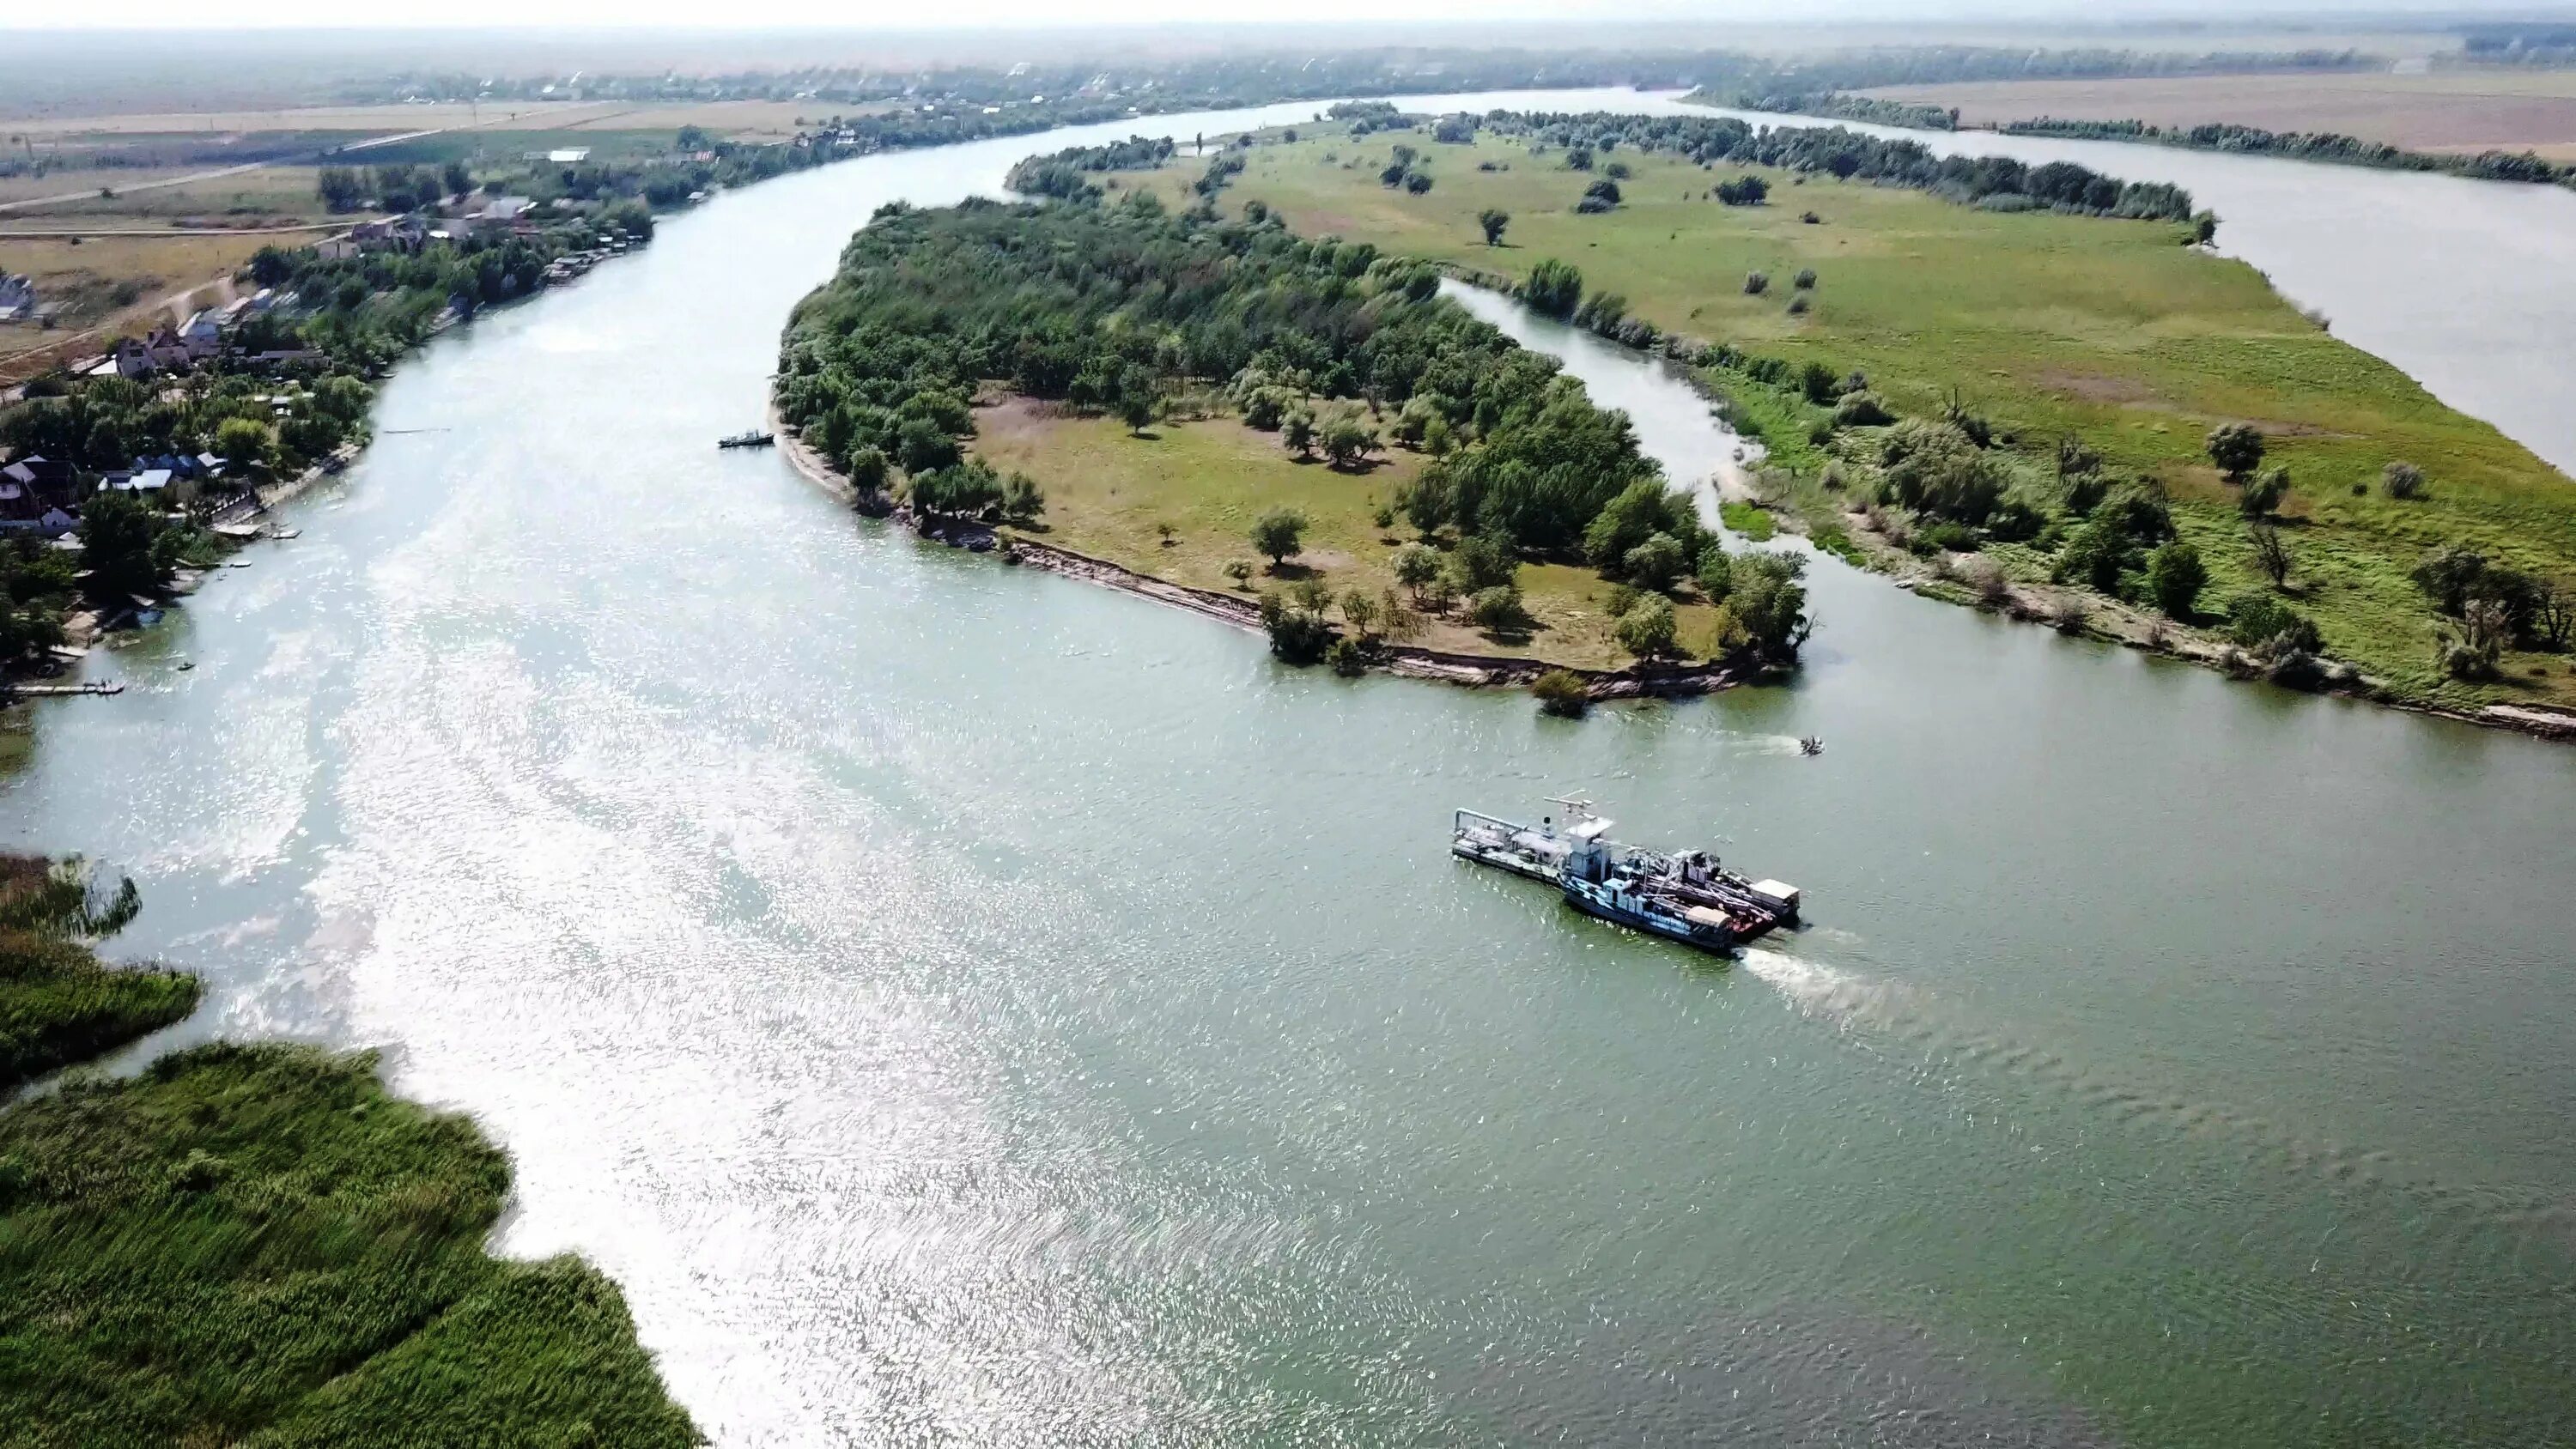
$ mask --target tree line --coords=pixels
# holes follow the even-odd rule
[[[2478,179],[2576,186],[2576,166],[2556,164],[2531,152],[2486,151],[2473,155],[2439,154],[2408,149],[2331,132],[2276,132],[2227,122],[2167,127],[2139,120],[2086,120],[2043,117],[2005,123],[1996,129],[2008,134],[2148,143],[2189,149],[2272,156],[2313,162],[2448,174]]]
[[[1495,112],[1484,118],[1488,130],[1525,136],[1535,145],[1605,157],[1622,147],[1677,156],[1697,165],[1758,165],[1921,190],[1966,204],[1987,204],[2001,198],[2021,198],[2034,206],[2098,216],[2183,221],[2194,218],[2192,198],[2188,190],[2162,182],[2124,182],[2073,163],[2053,162],[2038,166],[2007,157],[1939,156],[1912,138],[1876,138],[1841,127],[1755,127],[1737,117]]]

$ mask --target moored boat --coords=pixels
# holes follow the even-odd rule
[[[771,446],[776,441],[773,433],[756,429],[719,439],[718,445],[719,449],[754,448]]]

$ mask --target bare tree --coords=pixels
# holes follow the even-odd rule
[[[2255,565],[2270,581],[2276,589],[2283,588],[2294,565],[2292,555],[2275,527],[2259,522],[2249,527]]]
[[[2536,634],[2553,650],[2564,651],[2569,647],[2572,635],[2576,635],[2576,587],[2565,583],[2545,583],[2534,589],[2532,626]]]

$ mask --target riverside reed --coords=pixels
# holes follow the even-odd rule
[[[2449,409],[2394,367],[2342,342],[2279,296],[2253,268],[2189,245],[2194,225],[1955,201],[1786,167],[1699,163],[1633,142],[1660,118],[1581,117],[1587,171],[1546,134],[1488,119],[1458,144],[1436,142],[1432,126],[1358,136],[1306,127],[1292,144],[1272,134],[1246,149],[1225,205],[1285,218],[1291,228],[1439,261],[1512,288],[1554,259],[1579,274],[1579,321],[1631,341],[1699,340],[1688,356],[1738,424],[1773,452],[1764,488],[1816,531],[1859,538],[1884,562],[1947,521],[1877,502],[1893,423],[1962,421],[1984,438],[1976,458],[2039,515],[2032,532],[1961,525],[1937,535],[1941,554],[1975,547],[2005,582],[2047,588],[2099,496],[2143,490],[2205,565],[2208,583],[2175,626],[2225,638],[2230,610],[2250,599],[2312,620],[2327,654],[2352,663],[2397,700],[2467,708],[2502,700],[2576,704],[2568,658],[2530,630],[2465,676],[2445,667],[2474,621],[2417,581],[2429,555],[2453,544],[2561,589],[2576,578],[2576,484],[2489,425]],[[2254,427],[2289,487],[2275,507],[2249,521],[2244,486],[2211,461],[2208,434],[2238,422]],[[2104,583],[2143,606],[2152,536],[2132,541]],[[1398,144],[1435,184],[1421,193],[1380,183]],[[1591,183],[1615,162],[1622,201],[1607,212],[1578,211]],[[1761,204],[1726,205],[1712,193],[1743,176],[1767,182]],[[1178,195],[1189,178],[1169,168],[1130,182]],[[1509,213],[1502,246],[1487,246],[1480,213]],[[2421,487],[2389,487],[2396,462],[2420,473]],[[2286,549],[2290,568],[2276,584],[2266,559]]]
[[[530,1263],[494,1258],[484,1248],[510,1190],[508,1160],[463,1117],[431,1112],[385,1091],[372,1054],[333,1054],[305,1046],[210,1044],[161,1058],[129,1081],[75,1072],[53,1089],[0,1109],[0,1446],[54,1449],[163,1444],[690,1445],[700,1438],[661,1386],[614,1283],[573,1257]],[[93,894],[77,871],[11,856],[0,869],[0,1011],[12,1082],[66,1060],[111,1049],[185,1014],[198,989],[184,974],[103,967],[88,944],[131,918],[134,893]]]

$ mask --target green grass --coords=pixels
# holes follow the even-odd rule
[[[1026,471],[1043,487],[1048,505],[1037,539],[1147,574],[1204,589],[1238,591],[1223,569],[1236,559],[1267,569],[1246,536],[1254,520],[1273,507],[1294,507],[1310,520],[1304,551],[1279,578],[1258,570],[1244,599],[1294,578],[1319,577],[1337,596],[1357,587],[1376,597],[1395,585],[1389,564],[1397,548],[1417,535],[1401,518],[1383,530],[1373,520],[1378,507],[1392,502],[1427,459],[1396,447],[1367,473],[1348,473],[1294,458],[1276,434],[1254,431],[1231,417],[1160,423],[1141,438],[1111,418],[1062,416],[1022,401],[980,411],[973,451],[1000,469]],[[1456,652],[1536,658],[1585,668],[1618,669],[1631,661],[1612,639],[1605,604],[1611,586],[1589,570],[1567,564],[1525,564],[1518,575],[1526,605],[1541,626],[1526,639],[1484,636],[1459,618],[1429,618],[1410,642]],[[1713,625],[1705,606],[1684,600],[1677,605],[1682,640],[1697,646]],[[1157,529],[1163,523],[1174,529],[1168,544]]]
[[[1760,506],[1741,501],[1726,501],[1720,505],[1721,521],[1726,529],[1752,542],[1767,542],[1776,535],[1776,526],[1770,513]]]
[[[483,1251],[510,1185],[506,1158],[461,1117],[434,1114],[385,1092],[370,1054],[334,1055],[299,1046],[213,1044],[163,1059],[134,1081],[77,1080],[0,1116],[0,1445],[285,1444],[680,1445],[697,1441],[687,1416],[666,1397],[614,1284],[573,1258],[511,1263]]]
[[[2202,436],[2220,421],[2255,421],[2295,480],[2286,532],[2298,560],[2293,603],[2319,620],[2329,646],[2410,698],[2463,705],[2513,697],[2576,704],[2576,675],[2551,656],[2509,655],[2506,680],[2477,686],[2442,680],[2433,664],[2437,617],[2405,576],[2428,547],[2458,541],[2540,574],[2576,579],[2576,484],[2488,425],[2447,408],[2394,367],[2344,344],[2300,315],[2249,266],[2182,245],[2179,226],[2033,213],[1991,214],[1920,193],[1773,173],[1770,205],[1732,209],[1700,198],[1739,167],[1704,171],[1679,160],[1624,152],[1626,205],[1606,216],[1574,214],[1586,178],[1490,135],[1469,148],[1430,144],[1420,132],[1351,137],[1302,127],[1303,141],[1256,146],[1224,205],[1262,199],[1303,235],[1334,234],[1517,279],[1542,257],[1562,257],[1657,327],[1760,354],[1863,371],[1900,414],[1932,414],[1954,394],[2038,457],[2072,434],[2100,452],[2113,472],[2160,479],[2212,567],[2211,605],[2258,583],[2230,493],[2201,452]],[[1804,433],[1819,413],[1773,389],[1718,371],[1709,375],[1781,462],[1811,475],[1823,458]],[[2398,458],[2418,464],[2433,480],[2427,499],[2407,503],[2352,491]],[[1420,148],[1436,187],[1420,197],[1381,187],[1376,176],[1396,141]],[[1474,218],[1486,206],[1512,213],[1504,247],[1486,248]],[[1817,523],[1834,507],[1819,490],[1796,489],[1789,499]],[[1819,275],[1805,316],[1788,312],[1800,268]],[[1172,167],[1147,184],[1179,189],[1197,168]],[[1765,294],[1744,293],[1747,272],[1769,275]]]
[[[81,912],[91,904],[87,878],[40,856],[0,853],[0,1094],[56,1069],[92,1058],[188,1015],[198,1000],[200,985],[193,976],[177,971],[110,967],[78,935]]]

